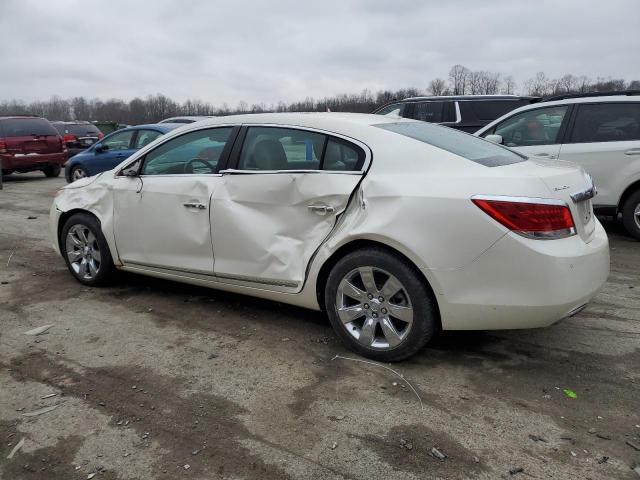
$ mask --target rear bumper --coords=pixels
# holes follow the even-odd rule
[[[53,153],[51,154],[39,154],[17,155],[0,155],[0,159],[2,160],[2,170],[24,171],[38,170],[47,166],[63,166],[67,159],[67,153]]]
[[[514,329],[543,327],[576,313],[595,296],[606,281],[609,273],[609,252],[607,234],[597,221],[593,240],[587,244],[577,235],[561,240],[544,241],[527,239],[511,233],[504,236],[472,263],[460,269],[430,272],[440,281],[441,292],[438,296],[443,330]]]

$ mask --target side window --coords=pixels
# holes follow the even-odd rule
[[[237,169],[246,170],[315,170],[319,169],[326,136],[318,133],[302,130],[271,127],[249,127],[243,145]]]
[[[134,146],[135,149],[140,149],[144,147],[162,135],[162,133],[157,131],[149,130],[139,130],[138,133],[137,139]]]
[[[217,172],[218,162],[220,157],[233,129],[232,127],[222,127],[210,129],[200,130],[182,135],[162,144],[145,155],[142,171],[142,175],[196,174],[209,174]]]
[[[510,147],[529,146],[546,145],[558,143],[558,137],[560,129],[568,108],[567,106],[557,106],[526,111],[515,115],[505,120],[499,124],[491,131],[486,132],[485,136],[490,133],[494,133],[502,136],[504,145]]]
[[[102,141],[101,144],[106,150],[112,151],[127,150],[131,148],[131,142],[133,135],[136,132],[133,130],[117,133],[110,136]]]
[[[360,148],[341,140],[329,138],[324,155],[322,167],[323,170],[338,171],[356,171],[362,168],[364,161],[364,153]]]
[[[603,104],[588,104],[579,106],[576,118],[570,139],[570,143],[584,143],[640,140],[640,103]]]
[[[414,110],[413,117],[414,119],[432,123],[442,122],[443,114],[443,108],[444,102],[438,101],[432,102],[423,102],[414,104]]]
[[[381,115],[396,116],[400,116],[400,117],[404,116],[405,104],[403,103],[396,103],[385,106],[375,113]]]

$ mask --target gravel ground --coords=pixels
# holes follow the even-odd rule
[[[607,285],[583,313],[548,328],[539,330],[443,333],[413,359],[389,366],[407,379],[379,366],[360,362],[338,342],[323,314],[252,298],[126,274],[115,287],[88,289],[75,281],[51,249],[48,234],[48,210],[54,194],[64,181],[35,174],[6,176],[0,204],[0,479],[24,479],[105,479],[250,479],[427,479],[499,478],[612,479],[640,478],[631,468],[640,461],[640,247],[614,223],[605,224],[611,239],[612,272]],[[23,332],[47,324],[53,325],[45,334],[30,337]],[[568,398],[563,389],[574,391],[578,398]],[[23,438],[23,446],[7,458]],[[447,458],[436,458],[434,447]],[[34,416],[43,407],[56,407]]]

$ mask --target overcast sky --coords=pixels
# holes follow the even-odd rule
[[[208,1],[204,0],[3,0],[0,15],[0,99],[48,99],[51,95],[130,99],[160,92],[180,101],[190,98],[234,106],[242,99],[250,103],[286,101],[383,88],[425,87],[433,77],[446,78],[451,65],[459,63],[473,70],[488,70],[514,76],[519,87],[539,70],[553,77],[566,73],[640,80],[640,0],[447,0],[321,0]]]

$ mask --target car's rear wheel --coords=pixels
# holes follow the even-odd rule
[[[71,182],[87,177],[88,175],[85,169],[81,166],[77,166],[73,167],[70,174]]]
[[[78,213],[70,217],[65,223],[61,233],[60,246],[69,270],[79,282],[91,286],[99,286],[107,284],[113,277],[115,270],[108,245],[102,233],[98,220],[90,214]]]
[[[623,222],[626,230],[637,239],[640,240],[640,189],[631,195],[625,202],[622,211]]]
[[[338,335],[349,347],[364,356],[381,361],[399,361],[416,353],[428,342],[437,330],[437,311],[432,294],[414,267],[402,258],[383,249],[371,248],[350,253],[336,263],[329,275],[325,290],[325,307],[331,322]]]
[[[43,173],[48,177],[52,178],[54,177],[58,177],[61,171],[61,167],[58,165],[49,165],[43,169]]]

